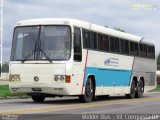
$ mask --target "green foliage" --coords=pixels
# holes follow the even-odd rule
[[[160,92],[160,85],[157,85],[156,89],[154,91]]]
[[[0,99],[13,98],[26,98],[30,97],[25,94],[19,94],[21,93],[17,94],[12,94],[9,89],[9,85],[0,85]]]
[[[157,69],[160,70],[160,52],[157,59]]]
[[[2,72],[7,73],[9,72],[9,64],[6,62],[5,61],[2,65]]]
[[[113,28],[116,30],[121,32],[125,32],[125,30],[120,28]]]
[[[0,85],[0,99],[2,97],[3,98],[7,96],[10,96],[11,94],[9,90],[9,86],[7,85]]]

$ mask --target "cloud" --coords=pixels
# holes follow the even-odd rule
[[[9,61],[11,42],[12,38],[12,34],[15,23],[19,20],[39,18],[53,18],[58,17],[73,18],[82,20],[97,24],[104,26],[106,25],[113,28],[118,27],[124,29],[126,32],[144,37],[156,42],[157,48],[157,52],[158,50],[159,52],[160,48],[158,48],[160,35],[159,36],[160,26],[159,22],[160,18],[160,14],[159,11],[160,7],[157,0],[147,1],[143,0],[139,1],[135,0],[131,1],[127,0],[114,0],[110,1],[96,0],[5,0],[4,3],[4,39],[3,60],[5,61]],[[131,5],[135,3],[146,3],[150,4],[157,5],[157,8],[152,10],[153,9],[133,9],[132,10]]]

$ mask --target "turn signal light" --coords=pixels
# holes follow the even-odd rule
[[[71,77],[69,76],[65,76],[65,81],[66,83],[70,83],[71,81]]]

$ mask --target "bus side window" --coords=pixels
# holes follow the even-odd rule
[[[155,57],[155,50],[154,46],[152,46],[148,45],[148,55],[147,55],[149,59],[154,59]]]
[[[146,44],[142,44],[141,42],[140,47],[140,56],[143,57],[147,57],[147,45]]]
[[[79,28],[75,27],[74,30],[74,60],[79,62],[82,61],[82,51],[81,38],[81,32]]]
[[[92,48],[90,46],[90,31],[84,29],[82,30],[83,32],[83,48],[90,48],[88,49]]]
[[[127,54],[128,56],[129,52],[129,41],[121,39],[120,40],[120,46],[121,54]]]

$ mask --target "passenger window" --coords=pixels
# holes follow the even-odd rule
[[[138,43],[135,43],[135,56],[139,56],[139,50]]]
[[[130,55],[134,55],[134,42],[130,42]]]
[[[111,37],[110,38],[110,46],[111,52],[120,53],[119,40],[119,38]]]
[[[147,45],[141,43],[140,46],[140,56],[143,57],[147,57]]]
[[[148,58],[154,59],[155,57],[155,50],[154,46],[148,46],[148,56],[147,54]]]
[[[90,48],[90,32],[87,30],[83,29],[83,47],[86,48]]]
[[[101,52],[103,49],[103,36],[100,34],[98,34],[98,48]]]
[[[119,40],[119,38],[115,38],[115,51],[116,53],[120,53]]]
[[[121,38],[120,43],[121,53],[124,54],[129,54],[129,42],[126,40],[122,40]]]
[[[82,61],[82,52],[81,39],[81,33],[80,29],[75,27],[74,30],[74,60],[77,61]]]
[[[104,44],[103,49],[105,51],[109,51],[109,37],[106,35],[104,35],[103,38],[103,46]]]
[[[130,55],[139,56],[139,54],[138,43],[134,42],[130,42]]]
[[[97,47],[97,34],[94,32],[90,32],[90,47],[91,49],[95,49],[96,51]]]

